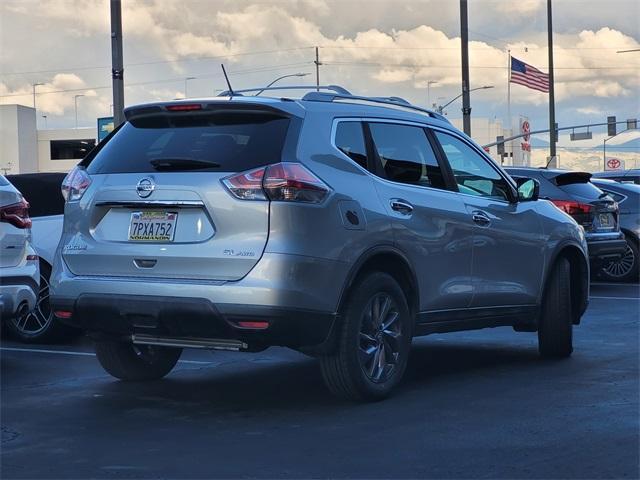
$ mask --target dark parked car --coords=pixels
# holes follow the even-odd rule
[[[631,183],[640,185],[640,169],[630,169],[628,170],[616,170],[597,172],[593,174],[593,178],[607,179],[612,180],[623,183]]]
[[[524,177],[537,179],[540,184],[539,197],[549,200],[566,213],[573,217],[576,222],[584,228],[589,250],[589,254],[592,271],[596,272],[613,261],[617,261],[624,255],[627,245],[620,230],[618,206],[614,199],[590,182],[591,174],[587,172],[578,172],[555,169],[525,168],[506,168],[507,172],[514,178]]]
[[[637,282],[640,278],[640,256],[639,252],[640,242],[640,185],[621,183],[612,180],[598,179],[592,179],[592,183],[612,197],[619,205],[620,230],[624,233],[627,244],[625,253],[622,258],[607,265],[599,272],[600,276],[608,280],[632,282]]]

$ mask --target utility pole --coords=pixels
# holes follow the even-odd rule
[[[320,81],[319,72],[319,68],[322,64],[319,59],[319,47],[315,46],[315,59],[314,63],[316,67],[316,81],[317,91],[319,91]]]
[[[77,100],[78,98],[86,96],[83,94],[78,94],[74,96],[74,101],[75,121],[75,127],[77,130],[78,126],[78,119]]]
[[[121,0],[110,0],[111,28],[112,72],[112,82],[114,113],[114,127],[118,126],[125,121],[124,114],[124,80],[123,57],[122,21],[121,8]]]
[[[469,137],[471,134],[471,120],[470,116],[471,112],[469,89],[469,66],[468,43],[468,19],[467,0],[460,0],[461,39],[462,71],[462,96],[463,130]]]
[[[33,91],[33,107],[35,111],[36,109],[36,87],[44,85],[44,83],[34,83],[33,85],[32,83]]]
[[[553,41],[552,18],[552,0],[547,0],[547,12],[548,34],[548,54],[549,84],[549,119],[550,141],[550,157],[556,157],[556,142],[557,142],[555,126],[555,109],[554,86],[554,74],[553,51]],[[558,166],[554,164],[553,166]]]

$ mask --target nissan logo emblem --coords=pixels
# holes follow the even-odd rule
[[[155,185],[154,181],[150,178],[146,177],[146,178],[141,179],[138,183],[136,187],[136,191],[139,197],[143,198],[147,198],[152,194],[155,189]]]

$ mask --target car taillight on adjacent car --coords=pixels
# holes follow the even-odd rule
[[[558,200],[551,200],[554,205],[555,205],[566,213],[572,216],[579,215],[587,215],[593,212],[594,208],[592,205],[586,204],[581,203],[576,201]]]
[[[91,184],[91,178],[82,167],[76,167],[70,171],[63,181],[61,189],[62,190],[62,194],[67,202],[80,200],[80,199]]]
[[[17,228],[22,229],[30,228],[32,226],[32,222],[29,216],[28,210],[29,208],[29,203],[23,199],[20,202],[2,207],[0,207],[0,222],[5,222],[10,224]]]
[[[329,192],[329,187],[321,180],[300,163],[282,162],[276,164],[233,175],[223,179],[223,183],[236,198],[244,200],[266,200],[311,203],[320,203]]]

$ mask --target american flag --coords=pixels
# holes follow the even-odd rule
[[[510,81],[542,92],[549,92],[549,75],[542,72],[534,67],[523,62],[511,56],[511,72]]]

